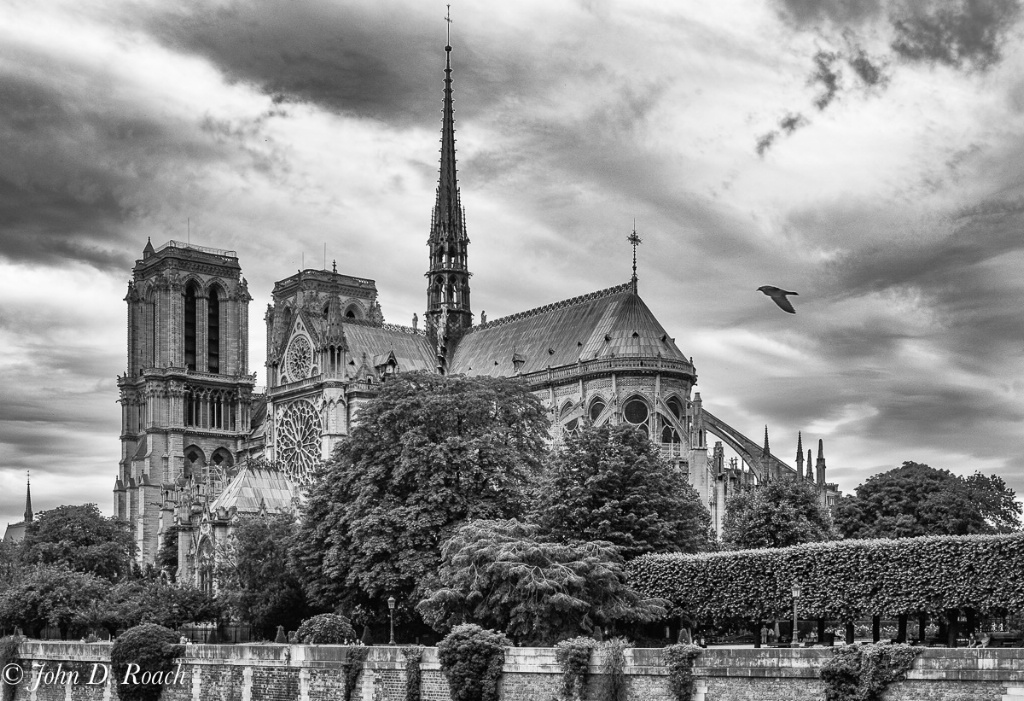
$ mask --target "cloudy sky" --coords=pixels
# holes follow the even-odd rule
[[[792,460],[798,429],[808,445],[823,437],[831,476],[848,492],[871,474],[913,459],[960,473],[997,473],[1024,493],[1024,22],[1018,0],[728,0],[676,3],[611,0],[489,2],[456,0],[452,8],[459,175],[470,234],[474,309],[492,318],[625,282],[631,273],[627,235],[636,220],[641,295],[697,366],[703,401],[721,418],[758,440],[768,423],[774,453]],[[109,514],[120,446],[116,375],[125,371],[125,287],[148,236],[156,246],[170,239],[235,250],[252,293],[250,366],[263,372],[264,312],[274,280],[337,258],[339,271],[376,279],[386,320],[406,324],[424,308],[425,243],[437,174],[444,52],[445,3],[419,0],[206,0],[202,2],[7,0],[0,5],[0,526],[22,517],[25,469],[32,469],[35,509],[94,500]],[[755,289],[767,283],[797,291],[797,315],[784,314]]]

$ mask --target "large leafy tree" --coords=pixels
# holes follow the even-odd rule
[[[426,577],[435,574],[440,562],[440,545],[457,526],[470,519],[515,517],[523,513],[526,491],[541,469],[549,423],[538,399],[519,381],[501,378],[473,378],[412,373],[388,379],[377,396],[360,409],[356,426],[313,480],[292,558],[311,602],[318,606],[351,608],[361,605],[380,612],[382,600],[395,595],[404,611],[421,598],[417,592]]]
[[[218,620],[223,612],[222,603],[197,587],[189,585],[172,585],[157,579],[135,579],[117,584],[106,593],[102,600],[103,612],[91,623],[106,628],[111,632],[145,623],[152,623],[176,629],[186,623]],[[96,612],[86,610],[91,620]]]
[[[779,548],[803,543],[830,540],[837,537],[829,511],[820,503],[817,489],[812,484],[799,480],[792,479],[774,481],[737,492],[727,499],[722,532],[722,543],[728,549]]]
[[[27,564],[55,565],[64,566],[77,572],[90,573],[112,582],[123,580],[130,575],[135,546],[127,523],[103,516],[95,504],[61,506],[40,513],[28,527],[22,546],[22,560]]]
[[[311,612],[299,580],[288,562],[288,551],[294,541],[298,528],[295,518],[290,513],[263,517],[253,517],[242,519],[235,528],[222,551],[218,553],[217,577],[219,598],[227,604],[235,615],[268,638],[272,638],[277,625],[294,631]]]
[[[563,449],[554,455],[539,493],[533,520],[551,534],[563,540],[603,540],[618,546],[625,558],[659,552],[695,552],[708,549],[711,518],[709,511],[684,475],[667,464],[645,434],[627,425],[597,427],[587,426],[567,439]]]
[[[927,535],[951,535],[1007,533],[1021,529],[1021,505],[1016,501],[1014,493],[999,476],[988,476],[977,473],[968,477],[961,477],[948,471],[909,461],[897,468],[871,477],[856,489],[856,493],[840,500],[834,511],[836,524],[844,536],[852,538],[897,538]]]
[[[42,629],[49,625],[58,627],[63,638],[67,637],[72,628],[81,623],[81,613],[89,608],[90,604],[102,598],[110,584],[93,574],[74,571],[65,565],[36,567],[25,572],[8,588],[0,594],[0,626],[7,628],[20,627],[31,636],[38,636]]]
[[[628,586],[619,549],[607,542],[551,542],[536,525],[510,520],[480,520],[464,524],[444,545],[438,585],[417,607],[429,624],[441,632],[466,621],[501,630],[522,644],[550,645],[562,639],[592,632],[595,627],[658,620],[668,615],[663,600],[642,598]]]

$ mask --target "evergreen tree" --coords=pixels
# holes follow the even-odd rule
[[[709,548],[710,513],[684,475],[665,462],[645,434],[627,425],[594,427],[587,426],[567,438],[562,450],[554,455],[540,490],[532,519],[547,532],[563,540],[606,541],[616,545],[626,559],[648,553],[667,552],[695,552]]]

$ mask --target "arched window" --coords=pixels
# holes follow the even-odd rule
[[[187,369],[196,371],[196,364],[197,303],[196,303],[198,288],[195,282],[190,282],[186,287],[184,301],[184,361]]]
[[[589,417],[592,422],[596,422],[606,408],[606,404],[602,399],[598,398],[591,403],[589,411]]]
[[[633,397],[626,402],[623,408],[623,416],[627,422],[643,432],[649,436],[650,432],[648,424],[648,420],[650,416],[650,411],[646,402],[637,397]]]
[[[216,374],[220,372],[219,354],[220,348],[220,296],[216,287],[212,287],[209,292],[207,314],[207,371]]]
[[[677,420],[682,421],[683,415],[683,409],[681,403],[677,397],[673,396],[667,401],[667,405],[671,413]]]

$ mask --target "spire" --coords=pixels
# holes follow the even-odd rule
[[[433,217],[431,237],[438,236],[462,241],[466,236],[460,193],[458,188],[455,149],[453,100],[450,33],[450,7],[449,14],[446,18],[449,28],[448,42],[445,47],[446,57],[444,88],[440,167],[439,180]]]
[[[801,432],[798,432],[798,441],[796,449],[796,454],[797,476],[799,478],[803,477],[804,458],[803,453]]]
[[[25,508],[24,521],[26,523],[31,523],[33,520],[33,513],[31,501],[30,476],[28,470],[27,474],[26,509]]]
[[[636,250],[638,245],[642,243],[642,240],[637,233],[635,227],[635,218],[633,228],[631,235],[626,238],[631,243],[633,251],[632,270],[631,284],[633,294],[637,294],[637,284],[638,280],[637,275],[637,265]]]
[[[145,247],[144,246],[143,257],[144,259],[149,257],[156,251],[152,245],[150,237],[147,237],[147,243]]]
[[[814,474],[814,470],[812,458],[812,450],[808,448],[807,452],[806,475],[807,481],[814,482],[815,479]]]
[[[768,428],[765,424],[764,440],[764,444],[762,452],[762,457],[767,459],[770,454],[769,440],[768,433]]]
[[[816,478],[816,482],[819,487],[824,487],[825,483],[825,474],[826,466],[823,449],[823,440],[819,438],[818,447],[818,453],[815,468]]]

